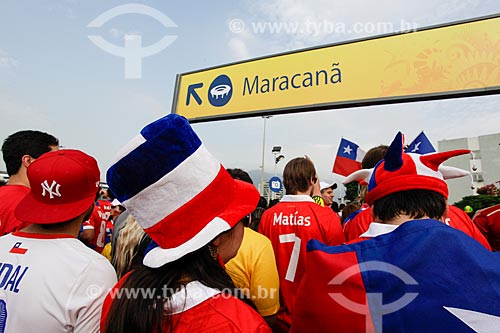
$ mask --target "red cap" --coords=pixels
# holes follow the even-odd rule
[[[27,169],[27,174],[31,188],[30,192],[18,205],[15,210],[15,215],[20,221],[36,224],[52,224],[70,220],[82,214],[92,205],[99,187],[100,174],[96,159],[78,150],[65,149],[46,153],[35,160]]]

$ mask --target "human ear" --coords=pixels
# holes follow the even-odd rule
[[[221,242],[221,237],[220,235],[216,237],[211,243],[213,246],[218,247],[220,246]]]
[[[22,164],[27,168],[35,159],[29,155],[23,155],[22,158]]]

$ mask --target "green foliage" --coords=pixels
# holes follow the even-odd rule
[[[453,204],[455,206],[463,210],[466,205],[472,206],[474,212],[480,209],[486,208],[495,205],[500,204],[500,196],[484,195],[475,195],[473,196],[467,196],[463,198],[459,201]]]
[[[358,187],[358,183],[355,181],[345,185],[346,187],[346,193],[344,199],[348,201],[353,201],[357,198],[359,194]]]

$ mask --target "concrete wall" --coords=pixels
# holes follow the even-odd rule
[[[471,149],[474,153],[476,161],[474,162],[471,155],[465,155],[452,158],[444,163],[445,165],[454,166],[469,171],[475,175],[475,188],[494,183],[500,180],[500,133],[481,136],[474,138],[462,138],[450,140],[438,141],[438,151],[446,151],[456,149]],[[472,178],[468,177],[464,177],[458,179],[448,180],[449,192],[449,202],[452,203],[459,201],[462,197],[474,194],[475,190],[471,190]],[[474,172],[472,168],[473,164],[477,168]],[[477,182],[482,176],[483,182]]]

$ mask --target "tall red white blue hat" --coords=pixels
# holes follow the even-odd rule
[[[389,147],[384,158],[372,169],[365,169],[359,170],[349,175],[342,183],[348,183],[355,180],[369,180],[368,185],[368,192],[365,198],[366,203],[370,205],[375,201],[392,193],[408,190],[421,189],[436,191],[448,199],[448,186],[444,180],[469,175],[469,172],[461,169],[442,165],[443,162],[452,157],[470,153],[470,150],[456,150],[445,152],[439,152],[426,154],[422,155],[418,154],[404,152],[404,135],[399,131]]]
[[[120,202],[135,218],[154,242],[145,256],[143,262],[146,266],[155,268],[176,260],[208,244],[221,233],[231,229],[244,217],[254,210],[260,197],[258,192],[252,184],[233,179],[217,159],[209,153],[185,118],[175,114],[170,114],[142,128],[140,133],[118,152],[114,162],[107,172],[107,183]]]

